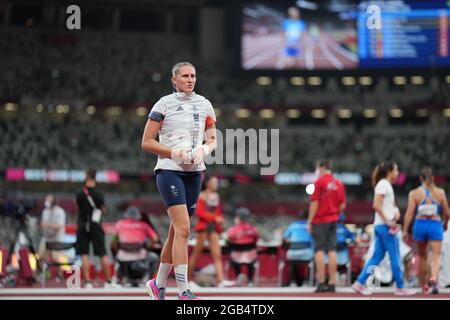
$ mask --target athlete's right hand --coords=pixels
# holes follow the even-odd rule
[[[386,225],[387,223],[387,225],[390,229],[392,228],[396,228],[397,226],[397,225],[394,221],[390,220],[388,221],[387,221]]]
[[[312,235],[313,234],[313,230],[312,225],[310,222],[307,222],[307,231]]]
[[[407,242],[409,237],[409,233],[407,232],[403,232],[402,237],[403,241],[406,242]]]
[[[203,162],[204,156],[210,153],[210,148],[205,144],[196,148],[191,151],[192,163],[199,165],[201,165]]]
[[[176,148],[171,150],[171,159],[175,161],[178,164],[191,164],[191,162],[190,149],[189,149]]]
[[[216,223],[221,224],[224,222],[224,218],[221,216],[217,216],[216,218],[215,216],[215,221]]]

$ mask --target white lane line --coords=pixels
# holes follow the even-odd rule
[[[334,66],[336,68],[339,70],[342,70],[344,66],[343,65],[331,52],[326,43],[321,38],[319,41],[319,46],[322,52],[325,56]]]
[[[245,69],[251,69],[257,65],[261,62],[272,57],[273,57],[273,52],[263,52],[260,54],[255,56],[245,63],[244,66]]]
[[[353,62],[358,62],[358,56],[352,52],[349,51],[343,48],[334,41],[331,41],[331,47],[333,48],[348,59],[352,61]]]
[[[273,44],[269,46],[265,46],[263,45],[267,43],[262,42],[258,42],[256,45],[263,48],[258,48],[257,52],[261,53],[257,54],[251,58],[244,62],[244,68],[246,69],[250,69],[256,66],[263,61],[272,57],[273,57],[277,58],[277,54],[274,49],[277,47]],[[276,40],[274,39],[269,39],[270,43],[276,42]]]
[[[348,297],[327,297],[311,296],[287,297],[269,296],[265,297],[257,296],[248,296],[244,297],[240,296],[227,296],[205,297],[199,297],[203,300],[450,300],[446,298],[428,298],[420,297],[422,298],[406,297],[375,297],[377,296],[367,297],[354,296]],[[104,301],[113,300],[133,300],[148,301],[153,304],[152,300],[147,297],[130,297],[126,296],[104,297],[72,297],[50,296],[48,297],[11,297],[1,298],[0,300],[61,300],[75,300],[73,301],[84,300]],[[175,297],[167,297],[166,300],[179,300]]]
[[[311,70],[314,69],[314,60],[313,56],[314,46],[315,46],[313,41],[310,40],[312,39],[306,38],[305,39],[305,48],[306,46],[305,53],[305,62],[307,69]]]

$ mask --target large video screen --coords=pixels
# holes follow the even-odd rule
[[[449,29],[450,3],[444,0],[414,1],[399,0],[393,1],[339,1],[335,0],[315,2],[316,1],[248,1],[243,3],[241,25],[241,68],[245,70],[347,70],[363,68],[415,67],[450,66],[449,43]]]

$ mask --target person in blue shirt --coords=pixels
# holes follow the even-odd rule
[[[337,265],[340,266],[344,265],[349,262],[350,258],[349,255],[348,244],[355,241],[356,237],[355,234],[350,231],[346,226],[344,222],[346,217],[344,213],[341,213],[337,225],[336,238],[337,236]]]
[[[286,257],[289,265],[290,273],[291,285],[301,285],[304,280],[299,278],[297,269],[299,265],[312,260],[314,256],[313,243],[312,237],[308,230],[307,225],[308,211],[307,209],[300,212],[297,219],[288,226],[284,233],[283,240],[288,248]]]
[[[284,37],[285,45],[283,51],[283,58],[280,65],[281,68],[290,67],[294,66],[297,58],[300,54],[300,41],[304,32],[306,31],[306,25],[304,21],[300,20],[300,10],[296,7],[290,7],[288,10],[288,18],[283,20],[282,24],[282,28],[284,33]]]

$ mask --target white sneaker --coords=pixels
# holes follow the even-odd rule
[[[369,290],[363,285],[358,282],[356,282],[352,285],[352,289],[357,293],[363,295],[370,295],[373,293]]]
[[[234,281],[226,280],[222,280],[217,286],[221,288],[227,287],[231,287],[235,285],[235,282]]]
[[[202,287],[197,284],[193,281],[191,281],[193,280],[189,281],[189,289],[192,289],[190,290],[195,291],[201,289]]]
[[[292,282],[291,282],[289,286],[292,287],[298,287],[297,284],[298,283]]]
[[[404,288],[399,288],[401,289],[396,289],[396,291],[394,293],[395,295],[400,296],[411,296],[417,294],[417,290]]]
[[[87,289],[93,289],[94,287],[92,283],[91,282],[87,282],[86,284],[85,282],[84,288]]]
[[[109,282],[111,283],[105,282],[104,284],[104,288],[107,289],[118,289],[123,287],[119,284],[115,282]]]

